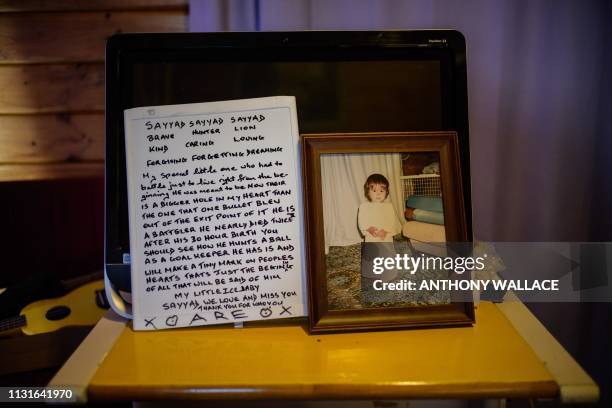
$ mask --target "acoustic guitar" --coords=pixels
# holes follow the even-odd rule
[[[108,303],[104,294],[104,280],[97,280],[81,286],[62,297],[37,301],[30,304],[23,308],[18,316],[0,320],[0,336],[11,334],[20,329],[24,334],[29,335],[51,332],[67,326],[88,326],[95,325],[108,309]]]

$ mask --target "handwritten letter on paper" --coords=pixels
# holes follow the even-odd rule
[[[125,115],[134,327],[137,331],[300,316],[304,315],[303,277],[301,249],[297,155],[297,120],[294,97],[272,97],[246,100],[127,109]]]

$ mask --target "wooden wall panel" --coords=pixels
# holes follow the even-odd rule
[[[82,12],[48,13],[0,13],[0,63],[85,62],[104,60],[106,39],[113,34],[125,32],[184,32],[187,25],[187,14],[182,11],[152,11],[130,12]]]
[[[189,0],[0,0],[0,144],[0,181],[94,177],[103,176],[104,144],[104,62],[106,41],[109,36],[122,32],[179,32],[187,30]]]
[[[98,11],[127,10],[145,10],[149,9],[162,10],[174,10],[178,9],[186,11],[188,6],[188,0],[84,0],[0,0],[0,12],[38,12],[43,11],[47,12],[60,11]]]
[[[4,164],[0,165],[0,186],[5,182],[52,180],[81,179],[84,178],[88,179],[101,178],[104,173],[104,162],[76,162],[74,163],[60,163],[28,164]],[[103,194],[98,198],[103,201]]]
[[[28,113],[73,112],[88,112],[95,111],[102,112],[104,108],[105,67],[103,63],[87,63],[82,64],[0,65],[0,114]]]
[[[68,161],[69,162],[95,160],[104,160],[104,113],[84,114],[63,114],[39,115],[0,115],[0,162],[9,163],[34,163]]]
[[[188,0],[0,0],[0,198],[0,223],[4,239],[2,246],[7,256],[0,271],[0,287],[18,282],[35,273],[49,274],[65,279],[99,270],[103,267],[104,159],[104,71],[105,44],[108,36],[118,32],[174,32],[187,30]]]

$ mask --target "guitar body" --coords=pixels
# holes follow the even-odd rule
[[[103,280],[98,280],[79,287],[66,295],[62,297],[37,301],[28,305],[21,310],[21,315],[25,316],[27,323],[24,327],[20,327],[23,333],[29,335],[51,332],[67,326],[88,326],[95,325],[99,319],[103,316],[106,310],[98,306],[96,302],[96,291],[103,290],[104,286]]]

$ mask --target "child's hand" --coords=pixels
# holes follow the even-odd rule
[[[379,233],[377,227],[376,229],[373,225],[366,230],[370,235],[374,236],[372,237],[377,237]]]
[[[378,232],[378,237],[379,237],[384,240],[386,236],[389,233],[383,229],[380,229]]]

